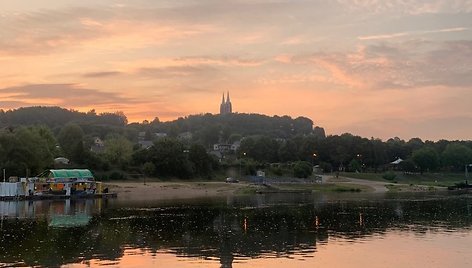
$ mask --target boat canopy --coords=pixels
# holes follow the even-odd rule
[[[44,177],[48,179],[48,180],[61,181],[93,181],[94,179],[93,175],[91,171],[87,169],[49,169],[51,170],[47,170],[39,175],[38,177]]]

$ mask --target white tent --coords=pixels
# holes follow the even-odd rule
[[[399,164],[403,161],[405,161],[403,159],[399,158],[398,159],[390,163],[390,164],[394,165],[398,165]]]

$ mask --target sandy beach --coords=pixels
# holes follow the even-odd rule
[[[119,181],[115,182],[109,182],[105,183],[105,187],[108,187],[110,192],[114,192],[118,194],[118,199],[129,200],[156,200],[179,199],[186,199],[204,197],[210,197],[234,195],[239,190],[249,187],[248,183],[203,182],[146,182],[145,184],[142,182],[136,182]]]
[[[104,183],[104,187],[108,187],[109,191],[118,194],[118,199],[123,200],[145,201],[148,200],[165,200],[188,199],[206,197],[212,197],[238,195],[245,193],[254,193],[261,190],[267,190],[266,187],[245,182],[234,183],[216,182],[175,181],[168,181],[164,182],[160,181],[141,182],[133,181],[115,181]],[[378,193],[382,194],[392,190],[406,192],[430,191],[432,187],[417,185],[413,186],[404,184],[395,184],[377,181],[350,178],[344,177],[336,179],[333,176],[323,175],[321,184],[316,183],[312,184],[275,184],[275,188],[286,190],[287,186],[291,189],[299,189],[317,191],[329,191],[336,187],[342,187],[361,188],[363,192]],[[436,190],[441,190],[441,187],[433,187]]]

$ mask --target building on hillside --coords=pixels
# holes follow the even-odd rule
[[[236,141],[232,144],[231,145],[231,149],[232,151],[236,151],[240,148],[241,144],[241,141]]]
[[[148,149],[152,147],[154,145],[153,141],[145,140],[141,140],[139,141],[138,142],[138,143],[140,147],[140,148],[144,149]]]
[[[155,135],[154,136],[159,139],[161,138],[165,138],[169,135],[167,133],[161,132],[157,132],[153,134]]]
[[[138,140],[145,140],[146,138],[146,132],[144,131],[142,131],[138,133]]]
[[[90,152],[91,151],[95,153],[103,153],[105,149],[105,143],[98,137],[94,137],[93,143],[92,144],[90,148]]]
[[[222,98],[222,103],[220,105],[220,114],[222,115],[227,114],[231,114],[232,112],[232,104],[230,100],[229,92],[227,92],[227,97],[225,102],[224,92]]]
[[[193,134],[191,132],[187,131],[188,132],[183,132],[178,135],[177,138],[178,140],[183,141],[188,141],[192,140],[193,136]]]
[[[225,152],[229,152],[231,150],[231,146],[233,145],[229,144],[223,144],[219,143],[221,144],[215,144],[213,145],[213,149],[214,151]]]

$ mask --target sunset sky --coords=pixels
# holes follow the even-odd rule
[[[387,138],[397,136],[404,139],[419,137],[426,139],[472,139],[472,1],[462,0],[315,0],[311,1],[283,0],[241,0],[237,1],[203,0],[176,1],[172,0],[73,0],[0,1],[0,108],[7,110],[24,106],[53,105],[85,111],[94,109],[98,112],[124,111],[130,121],[152,120],[155,116],[164,121],[191,114],[218,113],[222,92],[230,91],[234,112],[309,117],[329,134],[351,133],[367,137]]]

